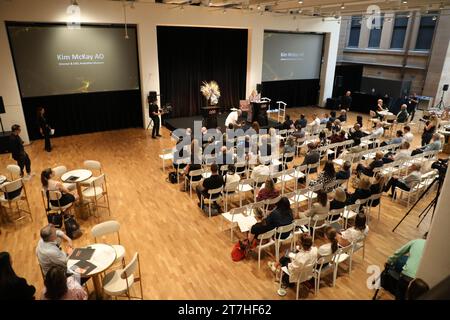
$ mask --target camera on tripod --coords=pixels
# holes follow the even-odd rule
[[[439,179],[443,181],[447,172],[448,164],[449,159],[438,159],[438,161],[434,162],[431,167],[434,169],[438,170],[439,174]]]

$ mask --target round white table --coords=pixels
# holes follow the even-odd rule
[[[99,275],[106,270],[113,264],[116,259],[116,252],[112,246],[105,244],[93,244],[85,247],[86,248],[91,248],[95,250],[92,256],[88,261],[96,266],[96,268],[86,274],[80,275],[82,277],[88,278],[92,277],[93,282],[95,290],[95,294],[97,299],[102,299],[102,288],[101,281]],[[76,274],[77,273],[70,269],[80,260],[75,260],[69,259],[67,263],[67,267],[69,271]]]
[[[92,172],[90,170],[84,169],[75,169],[77,170],[72,170],[67,172],[61,176],[61,180],[64,182],[69,183],[75,183],[77,188],[78,196],[79,194],[79,199],[82,204],[83,200],[83,199],[81,187],[81,182],[82,182],[88,179],[92,176]],[[68,180],[71,176],[78,177],[76,180]]]

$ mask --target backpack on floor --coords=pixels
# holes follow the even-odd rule
[[[244,259],[247,253],[247,247],[242,241],[238,241],[233,247],[232,249],[231,256],[232,260],[236,262]]]
[[[66,233],[68,237],[72,239],[76,239],[80,237],[82,234],[82,232],[78,223],[73,216],[67,214],[64,218],[64,224]]]
[[[178,181],[177,177],[177,173],[175,172],[170,172],[168,175],[168,179],[167,177],[168,182],[173,183],[171,184],[176,184]]]

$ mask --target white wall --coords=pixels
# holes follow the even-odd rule
[[[450,204],[450,171],[448,170],[438,201],[433,220],[430,227],[429,232],[419,267],[415,276],[422,279],[432,288],[447,277],[450,273],[450,251],[448,247],[450,224],[450,216],[449,212]]]
[[[293,18],[285,15],[281,16],[270,15],[266,13],[262,16],[256,13],[237,10],[227,10],[226,15],[220,10],[204,7],[185,6],[184,11],[177,7],[151,3],[145,3],[137,2],[134,9],[127,8],[127,23],[138,25],[138,35],[143,113],[146,119],[144,127],[148,124],[148,113],[145,106],[145,96],[147,91],[155,91],[160,92],[159,85],[156,29],[156,25],[201,26],[209,27],[242,28],[249,29],[249,37],[247,81],[247,96],[261,81],[262,73],[263,40],[264,30],[274,30],[327,33],[325,48],[324,64],[322,73],[320,99],[319,104],[323,105],[327,97],[331,98],[339,36],[339,24],[335,21],[327,21],[323,22],[321,18]],[[0,1],[0,64],[1,68],[0,81],[0,93],[4,98],[7,112],[2,118],[6,127],[10,127],[13,123],[18,123],[25,129],[25,124],[20,97],[5,28],[4,21],[53,22],[65,22],[69,19],[66,11],[69,1],[53,0],[13,0],[15,1]],[[124,23],[124,18],[121,2],[100,0],[78,0],[81,10],[81,22],[88,23]],[[23,139],[28,142],[28,134],[23,129]]]

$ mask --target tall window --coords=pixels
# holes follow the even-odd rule
[[[383,16],[379,16],[379,26],[377,26],[377,18],[372,19],[372,27],[370,31],[369,42],[368,47],[371,48],[379,48],[380,46],[381,37],[384,20]]]
[[[391,42],[391,46],[390,47],[394,49],[403,49],[408,23],[409,18],[407,13],[400,13],[395,16],[395,19],[394,25]]]
[[[360,34],[361,26],[361,16],[352,16],[351,21],[350,35],[349,36],[348,47],[358,47],[359,43]]]
[[[436,20],[437,15],[431,14],[433,15],[422,16],[420,21],[420,25],[418,33],[417,38],[415,49],[420,50],[429,50],[431,47],[432,40],[437,19]]]

